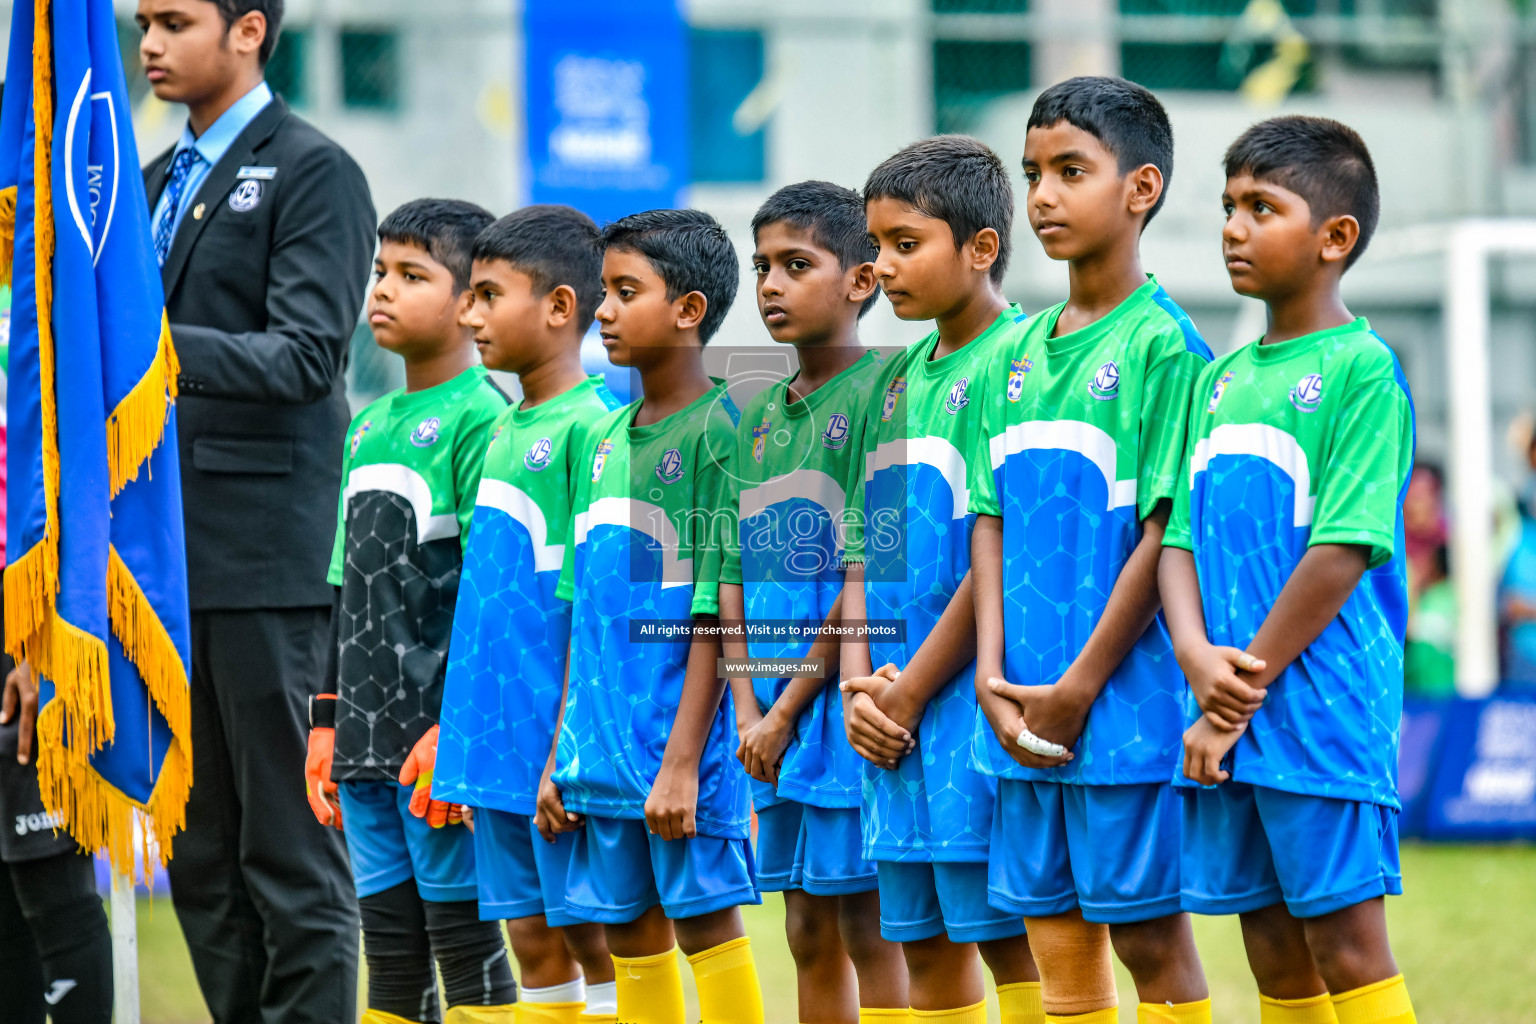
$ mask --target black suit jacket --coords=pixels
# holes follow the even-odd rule
[[[171,331],[181,366],[177,407],[191,607],[194,611],[330,605],[334,590],[325,582],[335,530],[343,437],[350,418],[344,381],[348,347],[364,298],[374,250],[375,213],[365,175],[347,153],[275,98],[240,134],[194,195],[182,198],[186,210],[162,270]],[[167,150],[144,170],[151,210],[160,197],[173,150]]]

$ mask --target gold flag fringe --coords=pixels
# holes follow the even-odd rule
[[[173,737],[148,802],[140,803],[113,786],[92,769],[87,760],[76,758],[66,746],[65,719],[59,701],[52,701],[41,711],[37,723],[39,750],[37,765],[42,799],[46,810],[61,817],[67,831],[82,848],[93,851],[106,849],[116,871],[131,875],[137,851],[143,868],[142,877],[149,884],[155,861],[163,865],[170,859],[172,838],[186,827],[186,805],[191,783],[190,763],[182,737]],[[135,851],[135,817],[144,820],[144,829]],[[151,857],[151,839],[155,840],[157,857]]]
[[[14,258],[14,237],[17,191],[17,186],[10,186],[0,191],[0,286],[7,286],[11,284]]]
[[[177,395],[177,380],[180,370],[166,316],[162,311],[162,323],[156,355],[143,376],[110,414],[107,421],[107,442],[111,495],[115,498],[129,482],[137,479],[139,468],[162,442],[169,409]]]
[[[109,615],[112,631],[122,644],[130,661],[134,663],[152,698],[177,739],[189,745],[190,731],[190,703],[187,670],[165,627],[114,546],[109,553],[108,591]]]

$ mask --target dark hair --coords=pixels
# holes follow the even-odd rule
[[[533,205],[525,207],[499,219],[480,232],[474,242],[472,255],[475,260],[494,260],[504,262],[528,276],[537,297],[543,297],[563,283],[576,293],[577,317],[583,331],[591,323],[602,296],[602,255],[599,229],[589,216],[573,208],[562,205]]]
[[[452,274],[456,292],[470,288],[471,261],[476,236],[494,220],[493,216],[479,205],[459,200],[424,198],[407,202],[388,215],[378,227],[379,241],[412,244],[422,249]]]
[[[1117,171],[1121,176],[1149,163],[1162,173],[1164,188],[1157,201],[1147,214],[1143,226],[1155,216],[1166,199],[1174,165],[1174,144],[1172,128],[1166,110],[1151,91],[1142,86],[1118,77],[1102,76],[1079,76],[1058,83],[1045,90],[1036,100],[1026,128],[1047,128],[1063,121],[1095,137],[1117,160]]]
[[[266,22],[266,34],[258,52],[258,66],[265,67],[272,54],[278,40],[283,14],[284,0],[210,0],[218,9],[227,32],[235,20],[253,11],[263,14]]]
[[[1007,170],[996,154],[982,142],[966,135],[939,135],[910,144],[878,165],[870,174],[863,191],[865,204],[884,197],[905,203],[924,215],[945,221],[951,229],[957,250],[984,228],[993,228],[999,235],[999,250],[990,275],[993,282],[1002,282],[1010,258],[1014,197]]]
[[[706,312],[698,329],[701,343],[707,344],[720,326],[735,297],[741,272],[736,251],[723,227],[709,214],[695,209],[660,209],[629,215],[604,227],[602,235],[603,248],[635,252],[645,258],[665,283],[668,302],[698,290],[707,301]]]
[[[856,191],[826,181],[811,180],[781,187],[767,199],[755,214],[751,225],[755,241],[761,229],[768,224],[781,223],[808,234],[817,246],[835,255],[843,271],[875,259],[878,254],[869,237],[862,199]],[[860,307],[861,318],[875,303],[879,294],[878,288]]]
[[[1343,215],[1353,216],[1359,224],[1358,242],[1344,262],[1347,270],[1364,252],[1377,226],[1380,210],[1379,189],[1373,162],[1366,144],[1357,132],[1338,121],[1314,116],[1288,115],[1253,124],[1228,148],[1224,160],[1227,178],[1244,173],[1280,186],[1302,197],[1310,208],[1314,228],[1327,218]]]

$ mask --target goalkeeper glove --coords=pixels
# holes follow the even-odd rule
[[[342,816],[337,783],[332,780],[332,767],[335,739],[335,694],[324,694],[311,699],[311,727],[304,769],[306,794],[312,810],[322,825],[333,825],[338,829],[342,829]]]
[[[461,824],[463,819],[463,806],[431,798],[431,787],[440,727],[433,725],[417,742],[408,756],[398,778],[401,785],[415,785],[408,807],[414,816],[425,819],[432,828],[440,828],[447,824]]]

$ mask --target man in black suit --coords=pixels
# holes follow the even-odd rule
[[[192,619],[192,729],[194,770],[186,831],[176,839],[169,870],[173,899],[205,998],[216,1022],[349,1022],[355,1019],[358,917],[342,835],[317,823],[304,797],[308,698],[321,684],[333,593],[325,578],[335,529],[341,447],[349,415],[344,379],[345,360],[372,262],[375,215],[364,174],[340,147],[294,115],[268,89],[261,73],[278,37],[282,0],[140,0],[141,59],[157,97],[187,105],[190,119],[179,143],[149,164],[145,176],[171,331],[181,366],[178,413]]]

